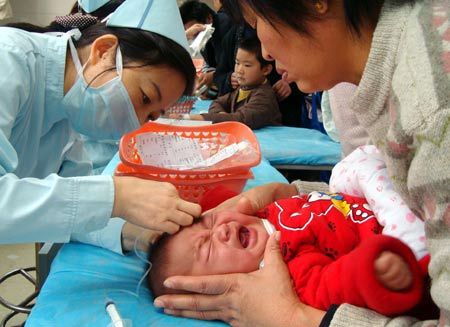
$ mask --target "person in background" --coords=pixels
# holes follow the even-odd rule
[[[188,39],[194,39],[197,34],[204,29],[204,24],[211,24],[214,29],[214,32],[211,38],[206,44],[205,48],[200,52],[205,61],[205,66],[203,67],[197,83],[197,89],[201,88],[205,85],[212,91],[214,73],[220,59],[221,53],[223,52],[222,45],[222,39],[231,27],[231,22],[230,18],[227,14],[221,7],[215,12],[207,5],[197,0],[187,0],[180,7],[180,12],[187,35]],[[216,0],[216,7],[220,2]]]
[[[235,73],[238,79],[239,87],[235,90],[214,100],[207,114],[192,114],[181,117],[185,119],[198,120],[207,120],[215,123],[227,121],[237,121],[245,124],[251,128],[256,129],[271,125],[280,125],[281,121],[281,116],[275,94],[267,79],[272,69],[272,65],[263,59],[261,52],[261,45],[259,41],[256,37],[242,40],[238,48],[235,61]]]
[[[234,61],[237,50],[237,46],[241,40],[256,35],[255,30],[244,21],[243,21],[239,15],[235,14],[235,8],[229,5],[227,1],[223,1],[223,10],[229,14],[233,22],[232,26],[223,38],[222,53],[214,75],[213,83],[217,86],[219,96],[229,93],[238,87],[236,76],[233,74],[234,70]],[[273,64],[274,68],[268,78],[269,81],[272,86],[277,98],[282,116],[282,124],[286,126],[299,127],[303,127],[302,112],[302,107],[305,103],[304,95],[294,83],[288,83],[282,78],[282,74],[279,74]]]
[[[346,304],[330,307],[327,312],[313,308],[300,302],[293,291],[286,266],[283,262],[275,235],[269,239],[266,251],[264,269],[246,274],[185,277],[181,276],[171,277],[164,282],[166,287],[200,293],[168,295],[155,299],[155,305],[174,315],[223,320],[233,325],[266,326],[409,326],[450,325],[450,276],[448,266],[450,259],[450,171],[449,167],[450,137],[449,59],[447,45],[447,23],[450,12],[448,1],[344,0],[340,1],[270,0],[226,0],[234,3],[235,8],[241,11],[251,26],[255,27],[262,44],[264,57],[275,61],[279,71],[287,74],[287,81],[295,81],[301,90],[306,93],[329,89],[342,81],[358,85],[350,108],[382,155],[395,189],[405,203],[425,224],[425,240],[431,258],[429,268],[432,299],[440,309],[440,317],[434,317],[434,321],[422,322],[407,316],[388,318],[370,310]],[[267,185],[250,190],[225,204],[236,206],[239,212],[252,214],[274,200],[297,194],[308,193],[309,184],[297,181],[292,184]]]
[[[0,243],[32,242],[66,242],[75,238],[120,252],[133,243],[136,233],[144,231],[139,226],[161,232],[175,233],[182,225],[190,224],[200,213],[199,205],[182,200],[173,185],[129,177],[89,176],[92,169],[91,161],[87,158],[79,133],[98,140],[110,139],[117,140],[124,134],[135,129],[150,119],[156,119],[164,108],[172,104],[183,94],[191,94],[195,81],[195,69],[187,49],[187,42],[176,2],[165,0],[148,1],[125,1],[105,23],[95,22],[81,32],[73,31],[58,37],[53,35],[32,33],[9,27],[0,27],[0,89],[2,94],[0,98],[0,193]],[[123,219],[109,219],[122,216],[129,224],[125,225]],[[101,233],[94,232],[106,227]]]

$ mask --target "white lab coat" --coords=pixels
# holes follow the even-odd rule
[[[26,32],[12,28],[0,27],[0,235],[0,243],[37,242],[68,242],[71,238],[80,239],[88,243],[107,247],[120,253],[120,234],[123,220],[110,220],[114,198],[114,186],[111,176],[85,176],[91,173],[92,165],[84,150],[80,136],[74,132],[62,109],[63,89],[67,42],[64,38]],[[90,232],[104,228],[108,224],[107,229],[99,232]]]

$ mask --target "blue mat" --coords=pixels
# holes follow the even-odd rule
[[[340,144],[333,141],[326,135],[318,131],[313,129],[279,126],[273,126],[260,129],[254,131],[260,144],[262,155],[273,165],[293,165],[316,166],[326,165],[327,166],[334,166],[341,158],[341,149]],[[195,102],[192,112],[197,114],[207,112],[212,100],[199,100]]]
[[[325,165],[334,166],[341,158],[341,149],[340,144],[333,141],[326,135],[316,130],[310,129],[292,127],[278,126],[271,126],[254,131],[260,144],[262,155],[273,165],[301,165],[312,166]]]
[[[225,326],[220,322],[212,322],[173,317],[163,314],[152,306],[152,297],[145,283],[141,287],[138,297],[134,294],[138,283],[145,271],[146,264],[133,254],[128,256],[122,256],[101,248],[78,243],[70,243],[63,246],[54,261],[49,275],[37,299],[34,307],[25,325],[32,327],[53,326],[75,327],[84,326],[107,326],[111,321],[105,310],[106,301],[114,301],[121,316],[132,320],[133,326],[143,327],[154,326]],[[271,182],[287,182],[285,178],[264,159],[258,167],[252,168],[256,179],[248,181],[246,188],[252,187]],[[105,169],[104,174],[112,174],[119,160],[117,154]]]

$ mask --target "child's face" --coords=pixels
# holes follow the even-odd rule
[[[237,51],[235,62],[235,73],[240,86],[256,86],[261,84],[265,81],[268,69],[268,66],[262,67],[256,57],[254,53],[249,52],[243,49],[239,48]]]
[[[197,275],[219,274],[239,272],[250,272],[258,269],[260,261],[262,260],[268,235],[259,218],[228,211],[222,211],[205,217],[192,225],[183,229],[172,237],[168,249],[169,260],[173,268],[173,274]]]

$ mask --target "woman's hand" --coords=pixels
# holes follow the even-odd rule
[[[289,84],[289,83],[282,79],[281,79],[275,83],[272,87],[272,88],[276,95],[278,101],[282,101],[288,97],[292,92],[291,88]]]
[[[155,307],[164,307],[164,312],[168,314],[205,320],[222,320],[234,326],[318,326],[323,317],[325,312],[311,308],[301,303],[293,289],[288,270],[282,258],[279,247],[279,233],[275,233],[270,237],[266,247],[264,259],[265,264],[263,269],[247,274],[238,274],[203,276],[177,276],[168,278],[163,285],[167,287],[174,289],[198,293],[199,294],[181,294],[160,296],[154,301]]]
[[[191,40],[193,39],[202,31],[206,29],[205,25],[201,24],[194,24],[185,31],[187,40]]]
[[[211,86],[213,81],[214,71],[208,71],[210,72],[203,73],[202,72],[198,78],[197,87],[196,85],[196,90],[198,90],[204,85]]]
[[[131,177],[125,177],[113,176],[115,188],[115,198],[112,216],[122,218],[133,224],[149,229],[172,234],[178,231],[181,226],[187,226],[192,224],[193,219],[200,216],[201,210],[200,205],[183,200],[179,197],[178,192],[174,186],[169,183],[159,182]]]
[[[271,183],[255,187],[232,198],[224,202],[215,208],[203,213],[206,214],[214,210],[234,210],[244,214],[251,215],[262,209],[269,204],[279,199],[290,197],[297,194],[297,190],[294,185],[283,183]]]

